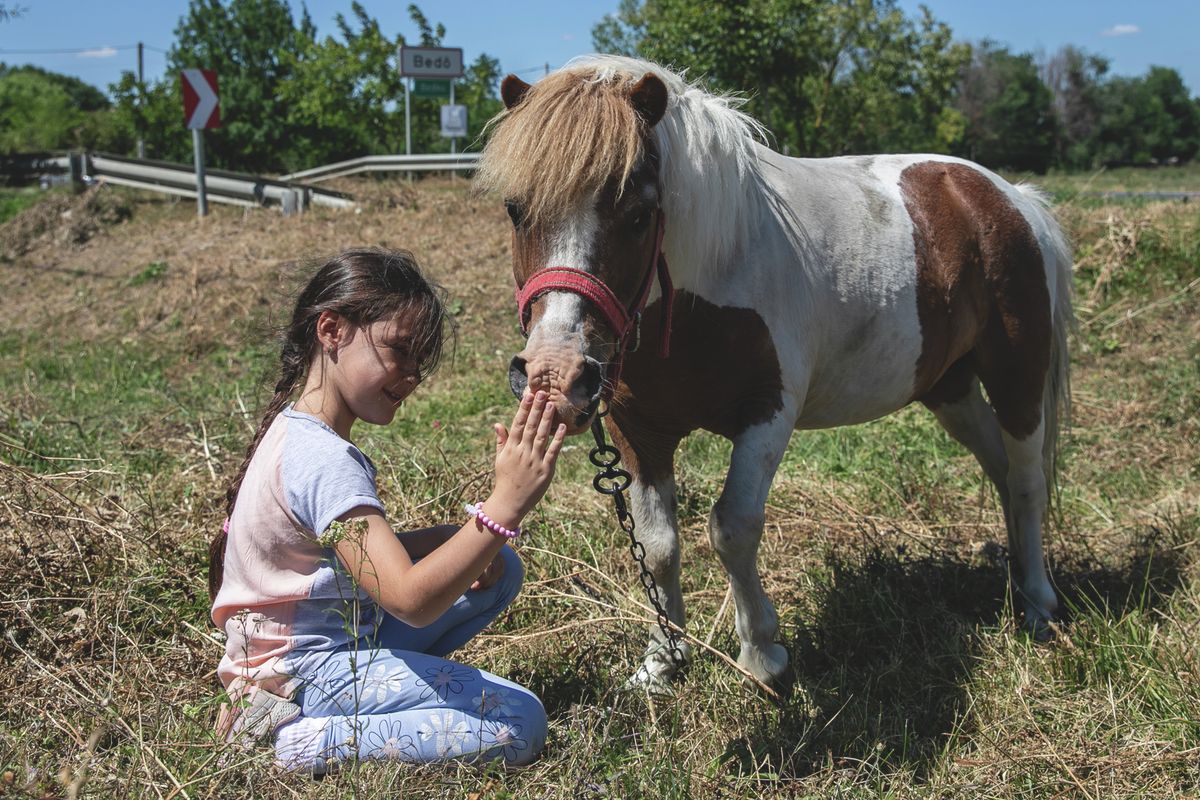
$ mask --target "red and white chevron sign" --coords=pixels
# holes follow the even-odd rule
[[[220,112],[217,77],[214,70],[186,69],[182,71],[182,87],[184,103],[184,115],[188,129],[203,129],[220,127]]]

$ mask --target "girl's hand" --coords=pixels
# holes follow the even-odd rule
[[[527,392],[522,398],[510,429],[506,430],[502,424],[495,424],[497,441],[495,489],[486,504],[489,516],[507,527],[515,527],[543,496],[553,478],[556,462],[565,437],[566,425],[559,424],[551,437],[555,416],[554,406],[547,402],[547,393],[540,391],[533,395]]]
[[[503,576],[505,569],[505,562],[502,554],[503,548],[493,559],[478,579],[473,582],[469,588],[471,590],[480,590],[489,588],[494,585]]]

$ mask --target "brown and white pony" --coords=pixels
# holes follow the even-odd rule
[[[737,109],[737,100],[710,94],[656,64],[617,57],[588,55],[531,86],[510,75],[501,85],[505,106],[484,153],[478,182],[503,196],[513,221],[513,264],[527,343],[509,368],[513,390],[547,389],[573,434],[587,430],[602,398],[611,395],[609,430],[634,478],[631,495],[636,527],[671,620],[684,625],[673,460],[679,442],[696,428],[712,431],[734,442],[724,489],[709,518],[709,537],[732,582],[741,665],[763,681],[778,680],[787,666],[787,650],[776,642],[777,615],[761,584],[756,562],[768,492],[792,431],[867,422],[919,400],[974,455],[998,490],[1007,523],[1014,591],[1029,629],[1043,636],[1058,604],[1044,565],[1041,531],[1053,475],[1059,411],[1067,405],[1071,264],[1068,244],[1040,194],[963,160],[937,155],[886,155],[812,159],[786,158],[760,144],[761,126]],[[638,680],[659,684],[675,669],[655,629]]]

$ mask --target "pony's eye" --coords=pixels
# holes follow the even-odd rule
[[[651,217],[651,213],[648,211],[641,211],[633,217],[630,223],[630,227],[636,232],[640,232],[646,228],[650,221]]]
[[[525,212],[521,205],[514,201],[506,201],[505,206],[514,226],[519,228],[524,219]]]

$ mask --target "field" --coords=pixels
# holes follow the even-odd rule
[[[1074,418],[1064,440],[1057,511],[1047,542],[1053,577],[1067,611],[1055,641],[1037,645],[1015,628],[1006,592],[1005,536],[997,503],[974,461],[919,406],[865,426],[796,434],[771,494],[760,562],[795,668],[795,688],[779,703],[759,693],[704,647],[670,699],[620,691],[644,648],[647,608],[610,507],[592,489],[583,439],[566,448],[555,485],[527,526],[525,589],[507,616],[460,654],[463,661],[512,677],[544,698],[551,734],[543,760],[521,771],[369,763],[321,780],[274,772],[267,751],[229,751],[213,739],[220,643],[207,619],[206,545],[224,516],[222,497],[273,383],[271,334],[307,261],[355,244],[409,248],[451,292],[458,331],[456,354],[386,429],[359,428],[359,442],[380,467],[380,490],[397,527],[453,521],[488,481],[489,424],[512,414],[503,370],[519,342],[511,291],[507,217],[499,203],[472,196],[461,181],[345,183],[365,202],[360,214],[316,210],[300,217],[222,207],[198,222],[193,205],[105,188],[84,195],[52,194],[0,225],[0,661],[0,797],[46,797],[609,797],[1180,798],[1200,795],[1200,214],[1194,203],[1107,203],[1078,196],[1097,176],[1054,176],[1060,215],[1076,245],[1078,332],[1073,338]],[[699,433],[686,442],[677,467],[689,633],[721,654],[737,656],[725,579],[706,537],[706,516],[720,489],[728,444]]]

